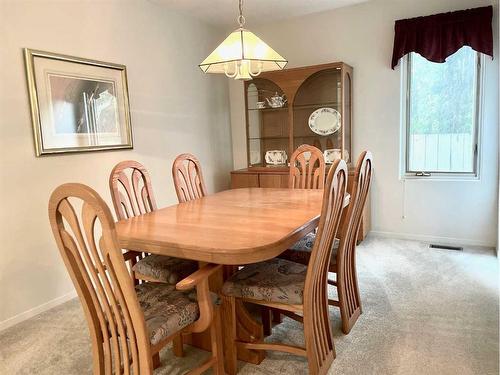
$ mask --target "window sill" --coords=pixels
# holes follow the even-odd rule
[[[400,180],[409,180],[432,181],[479,181],[480,179],[479,175],[473,174],[459,174],[461,173],[453,174],[438,174],[440,173],[431,174],[431,176],[417,176],[413,173],[409,173],[400,176]]]

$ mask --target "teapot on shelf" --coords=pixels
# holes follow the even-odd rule
[[[269,106],[273,108],[280,108],[284,106],[287,101],[287,100],[284,95],[280,96],[276,91],[275,95],[270,98],[266,98],[266,100]]]

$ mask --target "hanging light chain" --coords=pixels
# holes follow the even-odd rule
[[[239,15],[237,19],[237,21],[239,24],[240,28],[242,28],[245,23],[245,18],[243,15],[243,0],[239,0]]]

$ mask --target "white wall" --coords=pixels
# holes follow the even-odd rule
[[[344,61],[354,67],[353,107],[354,111],[353,146],[355,155],[365,149],[373,151],[375,163],[375,177],[372,189],[372,228],[377,234],[442,242],[494,246],[496,242],[497,224],[498,72],[498,45],[495,41],[495,59],[485,58],[484,114],[481,177],[480,181],[440,181],[406,180],[406,193],[399,177],[401,72],[399,67],[394,71],[390,69],[394,32],[394,20],[487,5],[494,2],[478,0],[373,0],[363,4],[288,20],[253,28],[249,19],[248,27],[289,60],[289,67],[304,66],[339,61]],[[242,84],[231,82],[230,89],[234,168],[246,167],[246,144],[242,109],[243,93]],[[494,27],[495,37],[498,41],[498,12],[495,8]]]
[[[72,181],[91,185],[111,204],[107,183],[110,170],[119,161],[129,159],[139,160],[150,170],[159,206],[176,203],[170,172],[171,164],[176,154],[192,151],[200,157],[209,191],[228,188],[229,172],[232,166],[227,84],[225,77],[204,76],[197,66],[223,36],[216,30],[186,16],[169,12],[160,6],[148,1],[124,0],[102,1],[0,1],[0,202],[0,329],[40,310],[39,305],[47,307],[68,297],[73,289],[51,234],[47,213],[49,193],[59,184]],[[127,65],[131,113],[135,145],[134,151],[89,153],[35,158],[32,129],[22,54],[22,47],[27,47]]]

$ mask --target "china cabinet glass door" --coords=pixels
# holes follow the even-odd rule
[[[267,151],[276,150],[283,150],[289,157],[289,137],[288,114],[288,106],[286,102],[280,107],[272,107],[272,98],[278,96],[283,98],[283,92],[278,86],[269,80],[261,79],[253,79],[247,86],[247,111],[249,162],[249,166],[257,166],[265,164],[265,155]]]

